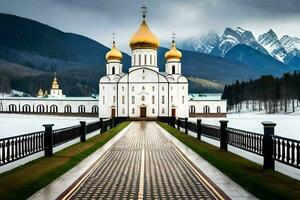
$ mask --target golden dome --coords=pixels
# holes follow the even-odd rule
[[[55,72],[54,75],[54,79],[52,83],[52,89],[59,89],[59,85],[57,81],[56,74]]]
[[[132,37],[130,41],[130,46],[132,50],[137,49],[148,49],[148,48],[157,50],[160,44],[158,39],[150,30],[144,18],[138,30]]]
[[[173,40],[171,49],[165,53],[165,58],[167,61],[172,59],[179,60],[182,58],[182,53],[176,48],[176,44],[174,40]]]
[[[121,62],[122,58],[122,53],[116,48],[115,43],[114,41],[113,44],[113,45],[111,49],[106,55],[106,59],[107,61],[112,60],[120,60]]]
[[[38,97],[43,97],[44,95],[43,90],[41,89],[39,89],[37,96]]]

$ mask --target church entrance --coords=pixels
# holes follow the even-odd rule
[[[115,117],[115,108],[112,108],[111,111],[111,117]]]
[[[140,117],[146,117],[146,107],[140,107]]]
[[[172,117],[176,117],[176,109],[173,108],[171,113],[172,115]]]

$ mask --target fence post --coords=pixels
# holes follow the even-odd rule
[[[172,117],[172,125],[175,129],[175,125],[176,119],[175,117]]]
[[[80,136],[81,134],[80,141],[82,142],[86,142],[86,122],[84,121],[80,121],[80,127],[81,125],[80,130]]]
[[[113,123],[112,128],[115,127],[116,127],[116,118],[114,117],[112,117],[112,125]]]
[[[275,168],[275,162],[273,156],[274,151],[273,146],[273,140],[272,136],[274,135],[274,131],[276,124],[272,122],[262,122],[262,124],[264,127],[263,147],[263,155],[264,159],[263,166],[264,169],[269,169],[274,170]]]
[[[201,119],[197,119],[197,139],[201,141],[201,135],[202,129],[201,124],[202,120]]]
[[[177,129],[180,130],[180,121],[178,117],[177,122]]]
[[[100,130],[101,128],[100,133],[103,133],[104,132],[103,128],[104,130],[103,122],[103,118],[100,118]]]
[[[219,121],[220,123],[220,148],[223,150],[227,151],[228,147],[228,134],[226,130],[228,123],[228,121],[226,120],[221,120]]]
[[[54,124],[47,124],[43,125],[45,127],[44,140],[45,150],[44,153],[45,151],[45,156],[49,157],[53,155],[53,131],[52,126],[53,128]]]
[[[188,118],[186,116],[185,121],[185,134],[188,134]]]

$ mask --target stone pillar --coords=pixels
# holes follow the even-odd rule
[[[273,156],[274,152],[273,145],[273,139],[274,131],[276,124],[272,122],[262,122],[262,124],[264,127],[263,147],[263,155],[264,159],[263,166],[264,169],[269,169],[274,170],[275,168],[275,162]]]
[[[220,148],[223,150],[227,151],[228,147],[228,134],[226,130],[228,123],[228,121],[226,120],[221,120],[220,123]]]
[[[54,124],[46,124],[42,126],[46,127],[45,128],[44,137],[44,142],[45,156],[47,157],[51,157],[53,154],[53,128]]]

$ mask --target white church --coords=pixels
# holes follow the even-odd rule
[[[118,50],[114,41],[111,49],[106,55],[106,75],[100,78],[99,87],[99,96],[83,97],[66,97],[59,86],[57,77],[55,72],[49,95],[47,91],[39,90],[36,97],[28,97],[0,96],[0,113],[24,113],[41,114],[62,115],[97,116],[101,118],[116,117],[147,118],[166,117],[226,117],[226,113],[227,101],[221,99],[220,94],[188,94],[188,81],[186,77],[182,75],[181,61],[182,57],[182,53],[176,48],[176,44],[173,38],[170,50],[165,53],[165,72],[160,72],[157,63],[157,52],[159,45],[159,40],[150,30],[146,22],[144,13],[142,22],[138,30],[132,37],[129,44],[131,49],[131,66],[128,71],[128,73],[124,73],[122,67],[122,53]]]
[[[165,53],[166,64],[164,72],[160,72],[157,63],[157,50],[159,46],[159,40],[150,30],[146,22],[144,13],[142,22],[136,33],[132,37],[129,44],[131,49],[132,56],[131,63],[128,73],[122,72],[122,53],[118,50],[114,41],[111,49],[106,55],[107,64],[106,67],[106,75],[100,79],[99,88],[99,111],[100,109],[99,118],[114,117],[156,117],[160,116],[189,117],[188,88],[188,79],[181,74],[181,62],[182,54],[176,47],[175,41],[173,39],[171,49]]]

